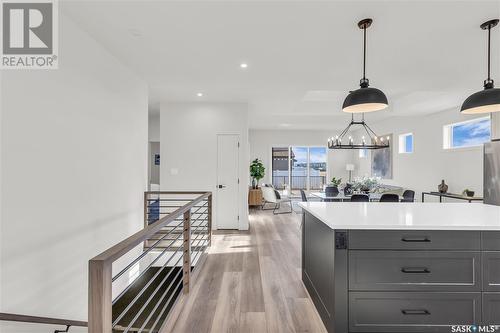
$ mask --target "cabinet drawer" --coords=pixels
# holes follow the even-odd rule
[[[450,325],[467,325],[481,322],[481,293],[428,293],[412,292],[408,293],[392,292],[351,292],[349,297],[350,309],[349,316],[350,332],[450,332]]]
[[[407,231],[401,230],[382,230],[378,231],[358,230],[353,230],[349,232],[349,249],[383,249],[406,250],[480,250],[480,232],[472,231],[425,231],[411,230]]]
[[[500,325],[500,293],[483,293],[483,325]]]
[[[500,251],[500,232],[490,231],[486,231],[488,232],[482,232],[483,244],[483,250],[488,250],[493,251],[497,250]]]
[[[402,290],[441,291],[481,291],[480,271],[481,267],[481,252],[469,252],[457,251],[453,252],[439,251],[349,251],[349,290]]]
[[[483,257],[482,259],[483,261],[483,291],[500,291],[500,252],[482,252]]]

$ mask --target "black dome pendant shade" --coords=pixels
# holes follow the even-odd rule
[[[488,30],[488,76],[484,83],[484,90],[474,93],[465,100],[461,108],[461,113],[470,114],[491,113],[500,111],[500,88],[494,88],[494,82],[490,76],[490,61],[491,51],[490,47],[491,39],[491,29],[497,25],[499,21],[497,18],[483,23],[480,27],[484,30]]]
[[[372,19],[368,18],[358,22],[358,27],[363,30],[363,77],[360,81],[360,88],[354,91],[351,91],[344,101],[342,108],[344,112],[353,113],[361,113],[377,111],[384,109],[388,106],[388,100],[384,93],[378,89],[369,87],[369,80],[365,77],[366,67],[366,29],[372,24]]]

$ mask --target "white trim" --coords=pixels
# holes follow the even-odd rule
[[[409,132],[407,133],[399,134],[398,137],[398,153],[401,154],[412,154],[414,151],[414,136],[413,132]],[[412,144],[411,151],[406,151],[406,138],[408,137],[411,136],[412,138]]]

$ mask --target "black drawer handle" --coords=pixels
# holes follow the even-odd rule
[[[430,313],[428,310],[424,309],[403,309],[401,311],[403,315],[430,315]]]
[[[431,272],[428,268],[424,267],[403,267],[402,269],[401,267],[401,272],[406,273],[431,273]]]
[[[406,242],[431,242],[431,240],[430,239],[426,237],[422,238],[411,238],[403,237],[401,240],[401,241]]]

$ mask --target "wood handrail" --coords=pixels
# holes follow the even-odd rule
[[[143,229],[91,259],[90,261],[100,261],[106,263],[111,263],[113,262],[150,237],[155,234],[165,226],[192,208],[197,204],[210,196],[212,192],[146,192],[152,194],[201,194],[201,195],[168,215],[149,225]]]
[[[200,195],[203,194],[208,193],[210,192],[202,191],[149,191],[144,193],[151,194],[176,194],[174,195],[180,194],[189,195],[196,194]]]
[[[45,317],[33,316],[16,314],[6,313],[0,313],[0,321],[22,322],[29,323],[33,323],[55,325],[70,326],[87,327],[88,323],[84,321],[71,320],[65,319]]]

